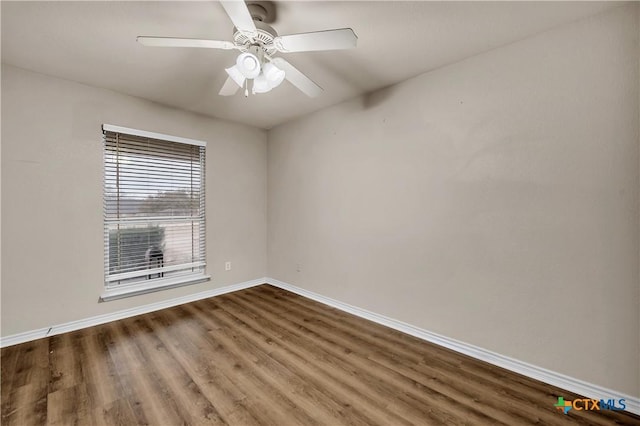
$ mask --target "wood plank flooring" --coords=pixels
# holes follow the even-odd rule
[[[99,326],[1,349],[1,417],[3,425],[192,425],[209,424],[250,425],[458,425],[580,424],[585,425],[640,424],[640,417],[625,412],[572,410],[565,416],[553,406],[559,395],[571,400],[579,396],[459,354],[268,285],[253,288]]]

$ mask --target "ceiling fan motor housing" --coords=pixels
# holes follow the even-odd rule
[[[277,31],[267,24],[260,21],[254,20],[257,31],[257,35],[254,39],[254,43],[252,43],[249,37],[245,34],[241,32],[234,27],[234,33],[233,37],[235,44],[240,46],[257,45],[263,49],[267,54],[272,55],[277,51],[273,43],[274,38],[278,36]],[[273,46],[268,48],[265,46]]]

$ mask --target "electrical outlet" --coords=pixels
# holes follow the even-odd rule
[[[232,269],[231,264],[231,263],[232,262],[229,261],[225,262],[225,271],[230,271]]]
[[[301,272],[301,264],[296,264],[296,270],[297,272]]]

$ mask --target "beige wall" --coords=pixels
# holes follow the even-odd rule
[[[120,310],[266,276],[266,132],[246,126],[212,119],[108,91],[46,76],[3,65],[2,76],[2,328],[3,336]],[[207,141],[207,272],[213,276],[211,282],[103,303],[97,303],[103,287],[102,174],[101,123],[106,123]],[[223,263],[229,259],[234,269],[225,273]]]
[[[341,104],[270,130],[268,156],[268,242],[269,276],[402,321],[530,363],[635,396],[640,396],[639,192],[638,5],[631,5],[533,37],[434,71],[373,94]]]

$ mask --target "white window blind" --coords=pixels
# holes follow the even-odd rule
[[[104,125],[104,230],[105,252],[105,284],[107,289],[116,289],[143,284],[162,286],[165,282],[175,282],[195,276],[203,276],[205,264],[205,143],[174,137]]]

